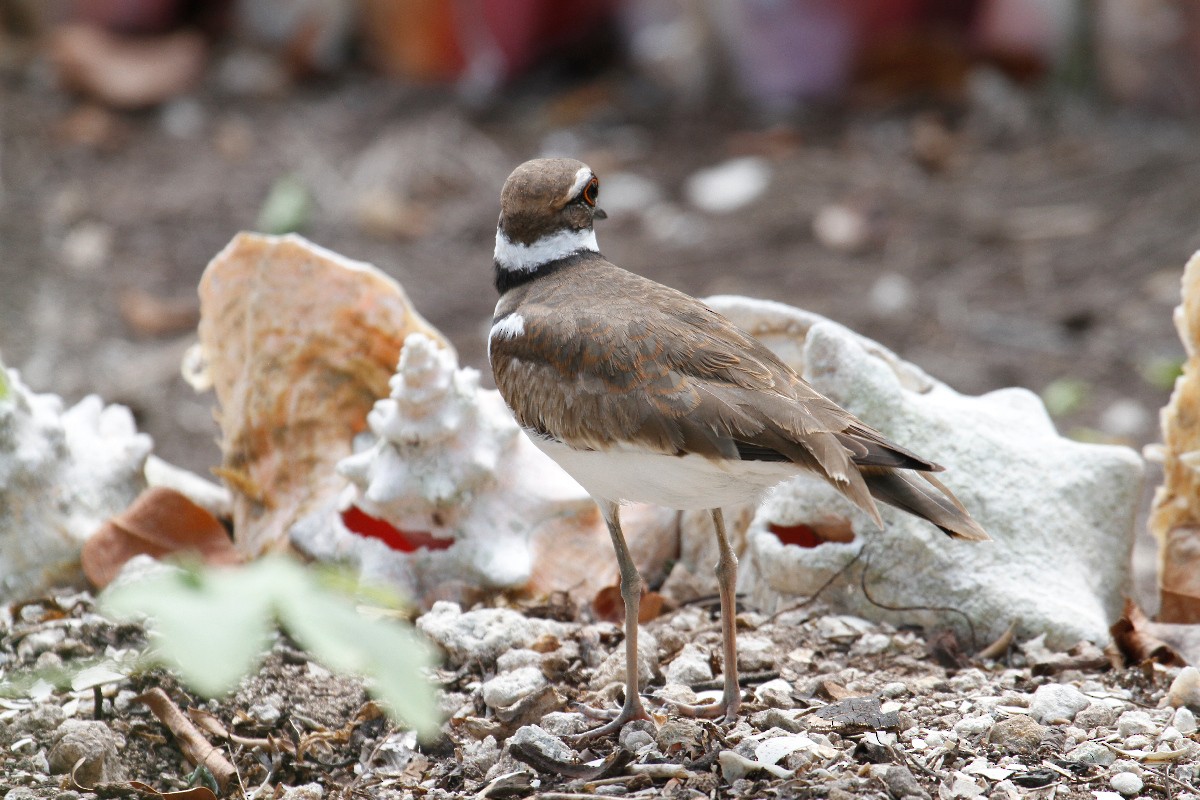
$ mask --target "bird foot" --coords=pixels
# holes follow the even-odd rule
[[[617,733],[629,722],[640,719],[651,720],[638,697],[635,703],[626,702],[620,709],[600,709],[580,704],[577,708],[584,715],[593,719],[609,720],[606,724],[570,737],[565,737],[568,744],[575,745],[600,738],[613,733]]]
[[[670,711],[684,717],[719,720],[723,722],[732,722],[736,721],[741,703],[741,697],[736,695],[731,698],[723,698],[720,702],[696,704],[688,704],[664,698],[656,698],[665,704]]]

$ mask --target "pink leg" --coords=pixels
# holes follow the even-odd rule
[[[573,737],[572,742],[577,743],[601,737],[619,731],[627,722],[637,719],[650,719],[643,706],[639,692],[639,672],[637,651],[638,639],[638,621],[641,590],[641,579],[620,527],[618,504],[610,502],[597,500],[598,504],[605,518],[616,553],[620,570],[620,588],[625,610],[626,683],[624,704],[617,712],[586,707],[581,708],[583,713],[594,718],[611,719],[607,724]]]

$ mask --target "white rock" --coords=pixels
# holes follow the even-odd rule
[[[506,672],[524,667],[537,666],[542,662],[542,654],[527,648],[514,648],[500,654],[496,661],[496,668],[498,672]]]
[[[987,791],[968,775],[962,772],[953,772],[950,780],[943,782],[939,787],[939,796],[944,800],[954,800],[960,798],[967,800],[981,796]]]
[[[1147,712],[1139,710],[1123,712],[1117,721],[1117,733],[1124,738],[1137,734],[1148,734],[1157,732],[1158,727]]]
[[[519,728],[508,741],[509,746],[519,744],[532,747],[547,757],[556,761],[569,763],[574,761],[574,753],[563,741],[536,725],[529,725]]]
[[[910,309],[915,299],[915,292],[912,282],[904,275],[897,273],[884,273],[872,285],[868,295],[868,301],[873,312],[880,317],[889,317],[906,311]]]
[[[99,783],[118,781],[125,778],[119,752],[125,745],[125,739],[100,721],[67,719],[60,725],[55,734],[55,741],[48,754],[49,770],[55,774],[71,773],[82,786],[94,786]]]
[[[1092,793],[1095,800],[1123,800],[1122,795],[1116,792],[1108,791],[1093,790]]]
[[[788,778],[792,776],[792,772],[776,765],[764,763],[747,758],[732,750],[722,750],[718,755],[718,762],[720,766],[723,778],[729,783],[747,776],[756,772],[763,771],[779,778]]]
[[[1129,448],[1078,443],[1058,435],[1039,398],[1024,389],[1006,389],[975,397],[961,395],[874,342],[820,316],[776,303],[727,296],[707,298],[708,304],[763,341],[819,390],[900,444],[947,467],[940,477],[995,539],[984,544],[951,541],[929,524],[889,507],[881,507],[886,529],[878,533],[869,519],[821,480],[802,475],[773,491],[762,504],[750,528],[739,590],[748,591],[761,608],[771,609],[809,595],[857,556],[869,539],[874,553],[887,553],[887,563],[905,564],[902,577],[874,564],[868,577],[907,606],[955,607],[972,618],[981,642],[997,639],[1013,619],[1022,621],[1018,635],[1026,639],[1044,631],[1049,647],[1069,647],[1082,639],[1107,642],[1109,624],[1119,616],[1129,575],[1128,559],[1112,557],[1130,550],[1143,470],[1141,458]],[[956,625],[954,616],[939,612],[882,610],[856,590],[828,593],[837,610],[898,624]],[[769,529],[769,524],[790,525],[827,520],[832,516],[850,521],[857,539],[807,548],[784,545]]]
[[[1114,774],[1110,780],[1110,787],[1125,797],[1130,797],[1138,794],[1142,789],[1144,784],[1142,779],[1133,773],[1125,772]]]
[[[775,664],[776,647],[771,640],[758,636],[738,636],[738,665],[741,670],[748,672],[771,668]]]
[[[1172,724],[1182,735],[1189,736],[1196,732],[1198,728],[1195,715],[1190,708],[1184,706],[1177,709],[1174,714]]]
[[[987,733],[995,723],[995,719],[990,714],[984,714],[979,716],[963,718],[953,725],[953,732],[962,738],[973,739],[981,737]]]
[[[319,783],[315,782],[292,787],[288,787],[283,790],[281,800],[322,800],[323,796],[323,786]]]
[[[744,157],[730,160],[709,168],[698,171],[688,178],[684,187],[685,194],[690,204],[703,211],[716,214],[729,213],[745,206],[757,199],[764,193],[770,184],[771,170],[765,159],[754,157]]]
[[[545,635],[564,637],[569,629],[565,624],[539,618],[529,617],[510,609],[478,609],[464,613],[458,604],[444,601],[435,604],[430,611],[418,618],[417,627],[446,651],[452,664],[458,665],[468,660],[494,661],[499,655],[513,648],[526,647]]]
[[[1071,722],[1079,712],[1091,705],[1091,700],[1075,687],[1068,684],[1046,684],[1039,687],[1035,692],[1029,707],[1031,715],[1040,722],[1051,725]]]
[[[618,647],[614,649],[596,669],[591,682],[592,689],[601,689],[613,683],[623,683],[626,678],[625,669],[626,643],[622,642]],[[645,687],[652,681],[659,670],[657,638],[643,629],[639,629],[638,645],[639,685]]]
[[[591,724],[583,714],[576,712],[551,712],[543,716],[540,722],[541,727],[553,736],[565,737],[580,733],[587,729]]]
[[[1172,682],[1166,697],[1167,705],[1177,708],[1185,707],[1194,712],[1200,713],[1200,670],[1193,666],[1187,666],[1182,669]]]
[[[838,751],[830,745],[820,743],[804,734],[793,734],[784,736],[777,736],[765,739],[754,748],[755,761],[765,764],[777,764],[785,758],[798,751],[802,751],[810,757],[805,761],[823,761],[835,757]]]
[[[1096,741],[1084,741],[1068,752],[1067,756],[1069,760],[1106,767],[1112,764],[1116,759],[1116,755],[1111,749]]]
[[[664,677],[668,683],[683,684],[688,686],[709,681],[714,677],[708,653],[697,645],[689,642],[667,666],[664,671]]]
[[[90,395],[64,412],[62,399],[52,394],[36,394],[22,383],[17,372],[0,365],[0,604],[18,597],[29,596],[77,571],[80,547],[106,520],[122,512],[146,487],[143,469],[153,444],[149,436],[137,432],[130,410],[120,405],[105,406],[99,397]]]
[[[486,705],[494,709],[510,706],[547,685],[547,681],[540,668],[529,666],[499,674],[482,684],[482,697]]]
[[[794,707],[795,703],[792,694],[792,685],[787,681],[781,678],[777,678],[763,683],[754,689],[754,695],[757,702],[767,707],[788,709]]]

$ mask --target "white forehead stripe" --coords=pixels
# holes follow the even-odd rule
[[[489,339],[502,338],[515,338],[524,335],[524,321],[523,316],[517,313],[511,313],[493,324],[490,332]]]
[[[566,196],[568,200],[575,198],[593,176],[591,169],[585,166],[580,168],[577,172],[573,183]]]
[[[545,264],[564,258],[580,251],[598,252],[598,246],[594,230],[562,230],[548,236],[543,237],[528,245],[511,242],[501,229],[497,229],[494,257],[496,264],[504,270],[518,272],[533,271]]]

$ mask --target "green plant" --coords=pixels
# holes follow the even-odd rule
[[[277,624],[329,669],[363,677],[387,711],[425,737],[434,735],[440,723],[433,686],[421,672],[435,663],[432,650],[408,624],[392,619],[368,616],[359,609],[356,596],[337,584],[337,579],[282,556],[269,556],[238,568],[187,567],[162,571],[141,580],[117,583],[100,597],[100,610],[118,617],[145,616],[154,641],[151,654],[195,691],[208,697],[226,693],[258,666],[268,648]]]

